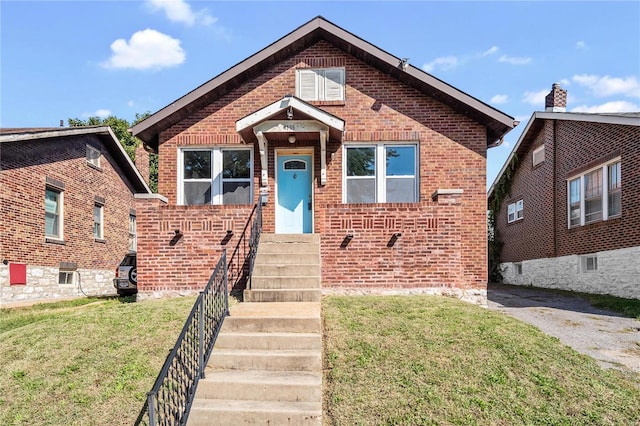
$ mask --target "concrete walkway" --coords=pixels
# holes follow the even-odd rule
[[[622,316],[617,313],[592,307],[588,302],[577,296],[563,295],[543,289],[515,286],[490,285],[488,291],[488,308],[504,312],[537,327],[545,333],[558,338],[562,343],[581,353],[593,357],[603,368],[615,368],[640,373],[640,321]]]

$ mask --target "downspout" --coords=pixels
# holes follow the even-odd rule
[[[553,216],[553,258],[557,257],[557,221],[557,208],[555,207],[557,198],[557,165],[556,161],[558,148],[557,145],[557,120],[553,120],[553,159],[552,174],[553,182],[552,189],[553,187],[552,194],[553,198],[552,201],[552,205],[554,205],[553,212],[552,216]]]

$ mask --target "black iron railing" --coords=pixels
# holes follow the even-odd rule
[[[204,371],[225,317],[229,314],[229,283],[233,288],[250,285],[253,266],[262,228],[262,207],[259,202],[254,207],[229,262],[228,263],[225,249],[204,290],[199,295],[173,349],[168,356],[152,388],[136,421],[135,425],[185,425],[189,414],[199,379],[204,377]]]
[[[257,202],[246,224],[229,261],[228,267],[229,275],[229,281],[232,287],[232,292],[239,292],[246,288],[251,288],[251,277],[254,262],[262,229],[262,204]]]
[[[204,370],[225,317],[229,314],[227,262],[225,249],[204,290],[199,295],[173,349],[168,356],[152,389],[147,395],[147,399],[136,421],[135,425],[185,425],[186,423],[199,379],[204,377]]]

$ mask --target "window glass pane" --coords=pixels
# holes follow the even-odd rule
[[[347,176],[375,176],[375,149],[372,147],[366,147],[362,148],[347,148]]]
[[[585,199],[593,198],[598,197],[602,194],[602,171],[603,170],[599,169],[584,176],[585,188]]]
[[[571,181],[570,182],[570,203],[572,204],[580,201],[580,190],[579,179],[575,179]]]
[[[211,179],[211,151],[207,150],[207,151],[183,151],[184,167],[184,179]]]
[[[415,178],[387,178],[386,183],[386,202],[392,203],[395,202],[415,202]]]
[[[613,190],[621,188],[620,164],[620,163],[618,162],[608,166],[609,174],[609,190]]]
[[[415,176],[415,147],[411,146],[405,147],[386,147],[386,176]]]
[[[250,182],[223,182],[223,205],[250,204],[251,200],[251,187]]]
[[[94,207],[94,237],[97,238],[102,238],[102,234],[101,217],[102,207],[97,205],[95,206]]]
[[[250,178],[251,165],[250,156],[250,150],[223,150],[223,170],[222,172],[223,178]]]
[[[621,192],[618,190],[609,194],[608,199],[608,215],[611,216],[619,215],[621,212]]]
[[[47,213],[45,217],[45,234],[49,236],[58,236],[59,234],[59,229],[58,225],[57,216]]]
[[[306,163],[305,161],[295,160],[289,160],[285,162],[283,166],[284,170],[306,170]]]
[[[49,213],[58,214],[58,205],[59,193],[47,189],[45,196],[45,211]]]
[[[376,203],[375,190],[375,178],[371,178],[369,179],[347,179],[347,203]]]
[[[211,182],[184,182],[184,205],[192,205],[211,204]]]

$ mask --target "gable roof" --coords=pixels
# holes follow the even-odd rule
[[[324,17],[318,16],[270,45],[220,74],[132,127],[131,132],[157,151],[160,132],[168,128],[242,84],[254,78],[278,63],[321,40],[324,40],[364,62],[384,72],[402,82],[448,105],[456,111],[487,127],[487,146],[495,146],[505,134],[515,126],[513,118],[469,95],[394,56],[328,21]]]
[[[516,154],[523,154],[528,148],[528,144],[536,135],[541,128],[544,120],[558,120],[595,123],[621,125],[640,126],[640,112],[618,113],[585,113],[563,112],[539,112],[533,113],[522,133],[519,138],[488,191],[488,200],[492,197],[496,185],[499,181],[504,173],[507,167]]]
[[[89,135],[95,135],[100,138],[124,173],[129,180],[136,191],[142,193],[151,193],[150,189],[113,132],[109,126],[86,126],[84,127],[60,128],[6,128],[0,129],[0,143],[10,143],[15,142],[26,143],[33,140],[48,139]]]

